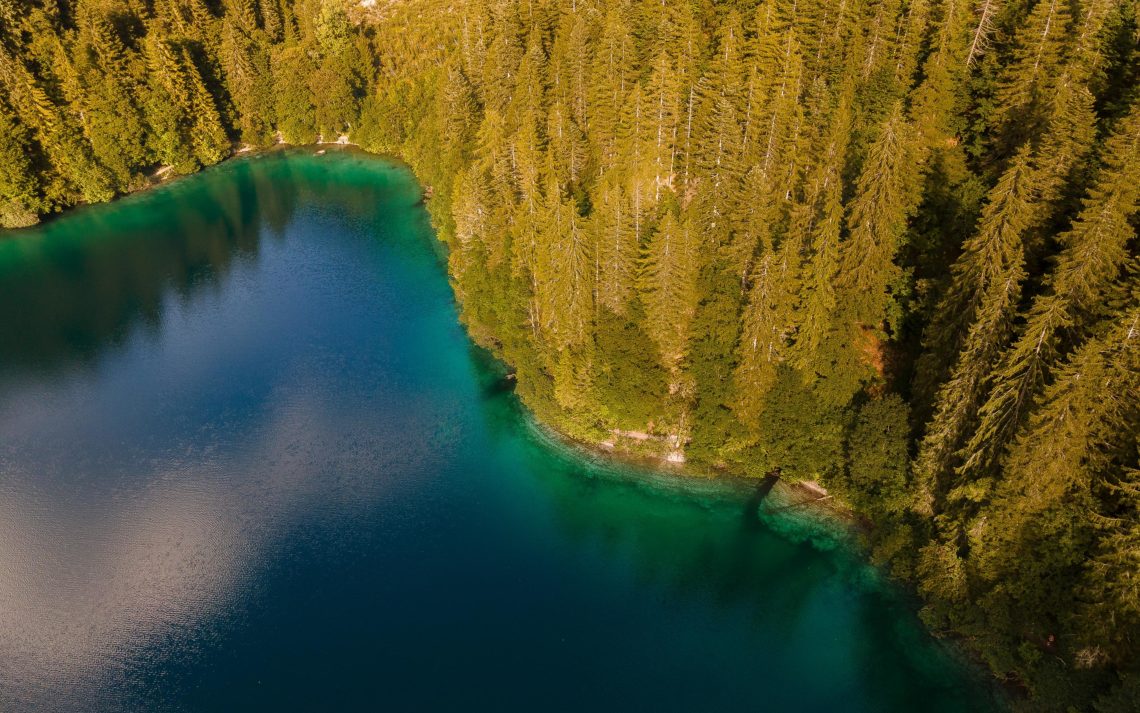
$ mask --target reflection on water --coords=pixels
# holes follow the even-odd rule
[[[261,225],[283,227],[293,201],[253,179],[247,165],[236,170],[245,180],[225,184],[187,183],[131,199],[135,209],[125,212],[100,207],[81,211],[34,232],[13,236],[0,245],[0,326],[5,338],[0,340],[0,356],[7,372],[15,366],[42,368],[66,364],[69,360],[93,357],[98,349],[123,339],[135,326],[157,333],[165,300],[190,298],[194,290],[207,289],[224,279],[235,259],[256,259]],[[197,211],[177,210],[174,206],[183,201],[197,205]],[[153,212],[142,208],[143,203],[155,205]]]
[[[0,243],[0,711],[267,710],[619,710],[981,710],[986,704],[975,681],[917,627],[914,617],[839,538],[790,521],[750,522],[742,515],[748,494],[729,483],[688,484],[624,472],[557,449],[530,431],[512,393],[495,387],[496,371],[461,333],[415,184],[403,168],[352,154],[292,154],[232,163],[167,188],[73,215]]]

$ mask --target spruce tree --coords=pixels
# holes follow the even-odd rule
[[[901,106],[896,106],[882,126],[877,140],[872,146],[862,169],[847,216],[848,234],[841,248],[841,269],[838,282],[844,318],[850,327],[879,328],[887,318],[891,291],[902,275],[894,260],[905,231],[907,218],[914,208],[915,183],[911,127],[903,115]]]
[[[697,249],[696,235],[690,226],[679,221],[672,208],[666,207],[663,217],[649,239],[643,253],[638,283],[640,298],[645,307],[647,332],[657,345],[662,365],[676,376],[688,351],[689,327],[696,309]]]
[[[799,250],[800,240],[790,236],[777,251],[768,252],[761,257],[753,270],[747,305],[744,311],[738,365],[735,376],[737,399],[736,409],[742,421],[750,425],[754,425],[763,409],[765,398],[775,384],[780,367],[787,357],[788,342],[795,329],[795,307],[800,278]]]
[[[928,346],[933,349],[955,350],[958,355],[949,379],[941,387],[916,460],[915,472],[922,489],[920,507],[927,511],[963,435],[973,420],[981,398],[985,381],[1010,334],[1025,277],[1025,233],[1038,206],[1039,193],[1027,149],[1023,149],[995,187],[983,212],[977,233],[967,241],[961,256],[954,266],[951,286],[938,307],[932,329],[940,343]]]
[[[1065,351],[1066,338],[1083,333],[1087,312],[1097,308],[1113,281],[1129,261],[1128,244],[1136,235],[1128,220],[1137,210],[1140,197],[1140,104],[1121,120],[1104,148],[1104,166],[1071,230],[1059,238],[1063,247],[1049,276],[1046,291],[1035,299],[1024,318],[1025,322],[1015,342],[1005,351],[991,379],[990,393],[980,411],[980,421],[964,449],[960,477],[975,478],[989,472],[1033,404],[1050,369]]]
[[[538,230],[548,238],[539,242],[535,263],[536,297],[543,320],[542,325],[552,344],[559,350],[582,344],[586,340],[593,311],[594,249],[574,204],[566,199],[559,188],[552,167],[547,172],[546,203]]]
[[[179,64],[185,81],[185,85],[189,98],[192,121],[189,131],[190,141],[197,159],[204,165],[210,165],[223,159],[229,150],[229,141],[214,99],[207,88],[189,52],[183,48]]]
[[[842,94],[827,133],[823,138],[823,154],[808,184],[807,194],[792,225],[792,233],[802,233],[809,242],[810,257],[804,275],[797,320],[800,326],[795,341],[796,361],[809,381],[826,368],[820,361],[822,345],[835,327],[832,320],[837,313],[836,283],[839,270],[840,245],[843,223],[843,175],[851,129],[851,109],[852,93],[850,88]]]
[[[634,291],[640,250],[629,209],[629,200],[620,183],[610,179],[600,189],[599,201],[593,212],[593,226],[596,236],[599,281],[597,302],[619,315],[625,314]]]
[[[264,40],[256,26],[249,27],[250,20],[239,14],[237,21],[228,14],[222,23],[221,61],[227,84],[237,115],[235,123],[244,142],[254,145],[262,145],[268,143],[271,133],[270,119],[273,115],[271,90],[272,79],[269,73],[269,61]]]
[[[24,227],[36,223],[41,209],[38,184],[31,160],[32,150],[29,133],[3,103],[0,103],[0,228]]]
[[[1026,23],[1020,27],[1014,41],[1014,60],[1004,67],[999,82],[997,97],[1000,109],[997,121],[1010,131],[1022,134],[1033,130],[1040,119],[1041,104],[1046,98],[1058,73],[1071,20],[1067,0],[1043,0],[1035,5]]]

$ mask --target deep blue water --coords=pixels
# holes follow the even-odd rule
[[[38,229],[0,238],[0,711],[634,711],[982,711],[991,705],[976,674],[922,630],[908,604],[836,533],[802,518],[748,516],[748,490],[738,483],[690,481],[603,463],[558,447],[540,435],[509,391],[498,387],[499,368],[465,338],[413,176],[397,164],[348,152],[294,152],[234,162],[115,204],[81,210]]]

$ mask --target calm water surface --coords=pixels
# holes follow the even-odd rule
[[[980,711],[990,707],[977,678],[920,628],[911,610],[839,539],[802,521],[746,516],[747,493],[737,485],[689,483],[597,463],[554,447],[536,434],[511,393],[496,387],[498,371],[464,336],[412,175],[396,164],[344,152],[295,152],[236,162],[110,206],[80,210],[39,230],[0,237],[0,711],[459,711]]]

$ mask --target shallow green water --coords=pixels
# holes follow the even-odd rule
[[[991,707],[978,679],[921,629],[909,607],[839,539],[805,522],[748,516],[748,491],[737,484],[692,482],[614,467],[551,446],[532,428],[510,392],[497,387],[497,370],[463,335],[414,179],[400,166],[355,154],[295,152],[237,161],[156,191],[76,213],[34,231],[0,240],[0,711],[560,710],[981,711]]]

